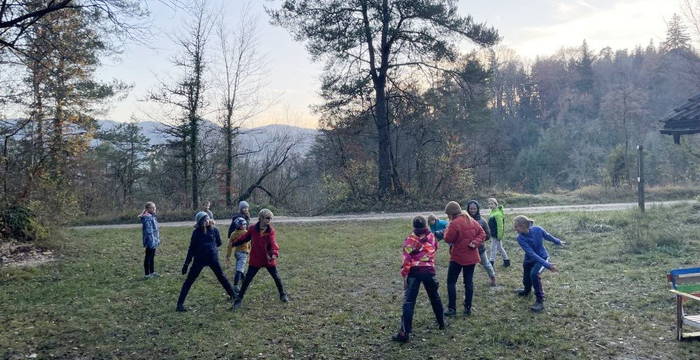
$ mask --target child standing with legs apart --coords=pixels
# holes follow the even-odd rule
[[[448,297],[448,309],[444,316],[456,316],[456,283],[460,273],[463,273],[463,278],[465,289],[464,312],[464,316],[470,316],[471,312],[473,293],[473,273],[476,264],[480,262],[478,248],[483,242],[485,238],[485,233],[479,223],[470,217],[467,213],[463,212],[460,206],[457,202],[451,201],[446,205],[445,212],[449,216],[450,222],[444,234],[445,242],[452,245],[450,249],[450,261],[448,269],[447,281]]]
[[[217,279],[231,298],[234,298],[233,290],[229,282],[226,278],[223,272],[218,259],[218,248],[222,243],[218,229],[212,225],[212,222],[206,213],[202,211],[197,213],[195,217],[196,223],[196,227],[192,233],[191,240],[186,259],[182,269],[182,275],[188,275],[182,287],[177,304],[176,310],[181,312],[185,311],[184,302],[191,287],[201,272],[204,267],[210,267]],[[188,272],[188,268],[192,260],[194,260],[192,267]]]
[[[236,262],[235,266],[234,285],[234,290],[237,294],[240,289],[239,283],[243,278],[251,246],[249,241],[236,247],[234,254]],[[237,217],[234,221],[234,226],[235,230],[231,233],[228,244],[225,261],[227,266],[232,265],[230,260],[232,251],[234,249],[233,242],[247,232],[248,222],[244,217]]]
[[[273,215],[269,209],[262,209],[259,214],[259,221],[244,234],[234,241],[233,246],[239,246],[252,240],[248,270],[245,275],[244,281],[232,308],[236,310],[240,307],[245,294],[250,284],[260,268],[265,267],[273,279],[278,289],[280,300],[285,303],[289,301],[276,267],[279,254],[279,247],[276,241],[276,237],[275,230],[271,227],[271,222]]]
[[[472,218],[478,222],[481,226],[485,233],[485,241],[489,240],[490,236],[490,230],[488,225],[485,220],[481,217],[480,212],[480,207],[478,202],[474,200],[468,201],[467,211]],[[495,270],[492,264],[489,260],[486,253],[486,246],[483,242],[478,249],[480,258],[480,262],[482,266],[486,270],[490,280],[490,286],[495,287],[496,285],[496,277]]]
[[[503,206],[499,206],[498,201],[494,198],[488,198],[488,204],[490,209],[490,213],[488,221],[488,225],[491,233],[491,256],[490,261],[493,266],[496,260],[497,254],[500,253],[503,258],[503,267],[510,267],[510,260],[502,244],[505,234],[505,216]]]
[[[156,205],[152,202],[146,202],[144,211],[139,216],[142,226],[142,235],[143,245],[145,249],[144,265],[145,279],[159,276],[159,274],[154,271],[154,260],[156,249],[160,243],[159,225],[156,216]]]
[[[517,241],[525,253],[523,265],[523,282],[524,288],[516,291],[519,296],[528,296],[532,287],[535,291],[536,301],[530,309],[535,312],[540,312],[545,309],[543,303],[544,295],[540,275],[546,268],[556,273],[558,270],[555,264],[549,262],[549,255],[543,243],[544,239],[552,242],[557,245],[564,245],[564,242],[548,233],[542,228],[538,226],[533,226],[534,222],[525,216],[519,215],[514,220],[514,226],[515,230],[518,234]]]
[[[427,227],[427,220],[422,216],[418,216],[413,219],[413,233],[406,238],[403,244],[403,264],[401,270],[401,274],[404,279],[404,296],[403,311],[401,319],[401,327],[398,333],[391,340],[405,343],[409,341],[412,328],[412,322],[415,303],[422,282],[428,294],[439,328],[444,330],[443,306],[438,291],[438,283],[435,270],[434,263],[438,245],[434,236]]]

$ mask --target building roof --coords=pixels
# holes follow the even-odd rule
[[[680,144],[680,135],[696,134],[700,133],[700,93],[687,101],[686,103],[679,107],[674,109],[662,122],[665,126],[659,131],[663,134],[672,135],[676,144]]]

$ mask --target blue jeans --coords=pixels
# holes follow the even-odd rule
[[[234,254],[236,261],[235,267],[235,271],[238,272],[244,273],[247,262],[249,256],[249,252],[240,251],[236,251]]]
[[[439,284],[434,274],[417,274],[407,276],[407,285],[404,291],[404,302],[402,307],[401,330],[408,335],[412,330],[412,322],[416,299],[419,292],[421,283],[424,285],[437,321],[440,326],[444,326],[443,307],[438,291]]]
[[[534,291],[537,301],[544,301],[544,296],[543,289],[541,280],[540,275],[545,269],[540,263],[536,262],[532,263],[523,263],[523,283],[524,289],[528,294],[533,287]]]

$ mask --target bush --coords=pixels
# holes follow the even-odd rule
[[[26,207],[19,205],[11,205],[0,209],[0,233],[3,241],[15,240],[22,242],[33,242],[45,239],[48,233],[46,228],[40,223],[33,211]]]

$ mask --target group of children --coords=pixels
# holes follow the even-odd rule
[[[496,277],[494,266],[496,255],[501,253],[504,267],[510,266],[510,261],[501,242],[505,232],[504,211],[495,198],[490,198],[488,202],[491,210],[488,222],[481,217],[479,203],[473,200],[468,202],[467,210],[463,211],[459,203],[452,201],[447,204],[445,211],[449,221],[441,220],[431,214],[427,219],[419,215],[412,220],[413,231],[404,241],[402,250],[403,260],[401,274],[404,279],[404,299],[400,329],[391,339],[400,342],[409,342],[412,326],[412,321],[416,298],[422,283],[425,288],[440,330],[445,327],[444,316],[456,316],[456,283],[461,273],[465,287],[463,316],[470,316],[472,312],[473,284],[473,275],[476,264],[480,263],[486,270],[489,276],[491,286],[496,286]],[[523,288],[516,291],[518,296],[528,296],[533,288],[536,299],[530,310],[540,313],[544,308],[544,295],[540,275],[546,269],[558,271],[556,265],[551,263],[543,241],[547,240],[562,246],[564,242],[551,235],[525,216],[520,215],[514,218],[514,229],[518,233],[517,241],[525,253],[523,265]],[[447,278],[448,306],[444,309],[439,295],[435,267],[435,258],[438,248],[438,242],[443,239],[448,244],[450,257]],[[484,241],[492,239],[491,260],[487,258]]]
[[[273,213],[268,209],[260,210],[257,224],[250,226],[250,208],[248,202],[243,201],[239,202],[239,212],[233,216],[228,232],[228,243],[225,263],[227,267],[231,267],[231,257],[232,251],[236,260],[233,287],[226,277],[219,261],[218,249],[222,244],[219,231],[215,226],[213,213],[209,209],[209,203],[195,215],[195,225],[181,273],[187,276],[182,286],[175,310],[181,312],[187,311],[184,304],[189,291],[203,269],[209,266],[233,303],[233,310],[240,308],[246,291],[258,271],[264,267],[271,275],[277,287],[281,302],[289,302],[288,297],[276,267],[276,260],[279,255],[279,247],[276,241],[275,231],[271,224]],[[143,232],[143,245],[146,250],[144,262],[145,279],[159,276],[154,270],[154,258],[156,249],[160,243],[159,228],[156,217],[156,205],[149,201],[140,216]]]
[[[498,254],[502,255],[504,268],[510,266],[510,261],[501,241],[505,235],[505,224],[504,211],[496,199],[492,198],[487,201],[491,212],[487,221],[481,216],[479,203],[473,200],[468,202],[465,212],[458,202],[451,201],[446,205],[445,212],[449,221],[442,220],[431,214],[428,218],[417,216],[412,221],[413,231],[404,241],[402,249],[403,261],[401,272],[404,282],[404,297],[400,330],[392,339],[401,342],[409,342],[415,303],[421,284],[426,288],[439,328],[445,328],[444,317],[456,316],[456,283],[461,273],[464,285],[463,316],[470,316],[472,312],[473,276],[476,264],[481,264],[487,272],[491,286],[496,286],[496,274],[494,265]],[[218,260],[218,248],[223,244],[218,230],[214,225],[214,217],[208,205],[195,215],[195,228],[192,234],[182,273],[187,276],[182,286],[176,307],[176,311],[186,311],[184,303],[190,289],[204,267],[209,267],[232,300],[234,310],[240,308],[245,294],[253,279],[261,268],[265,268],[274,280],[282,302],[290,301],[276,267],[279,251],[275,231],[271,224],[273,214],[269,209],[259,211],[257,223],[251,225],[250,208],[248,202],[240,201],[239,212],[233,216],[228,232],[228,243],[225,261],[226,266],[230,268],[232,252],[236,260],[233,287],[228,280]],[[516,291],[518,296],[528,296],[533,289],[536,300],[530,309],[536,313],[544,309],[544,296],[540,275],[545,270],[558,271],[557,266],[549,261],[549,257],[542,241],[547,240],[562,246],[564,242],[551,235],[523,215],[518,215],[513,221],[518,243],[525,253],[523,264],[523,288]],[[143,226],[144,265],[145,277],[150,278],[160,276],[154,270],[154,258],[156,249],[160,243],[159,227],[156,217],[156,205],[150,201],[139,216]],[[448,307],[444,308],[439,294],[435,266],[435,259],[440,239],[448,244],[450,257],[447,276]],[[487,257],[485,241],[491,240],[491,259]]]

